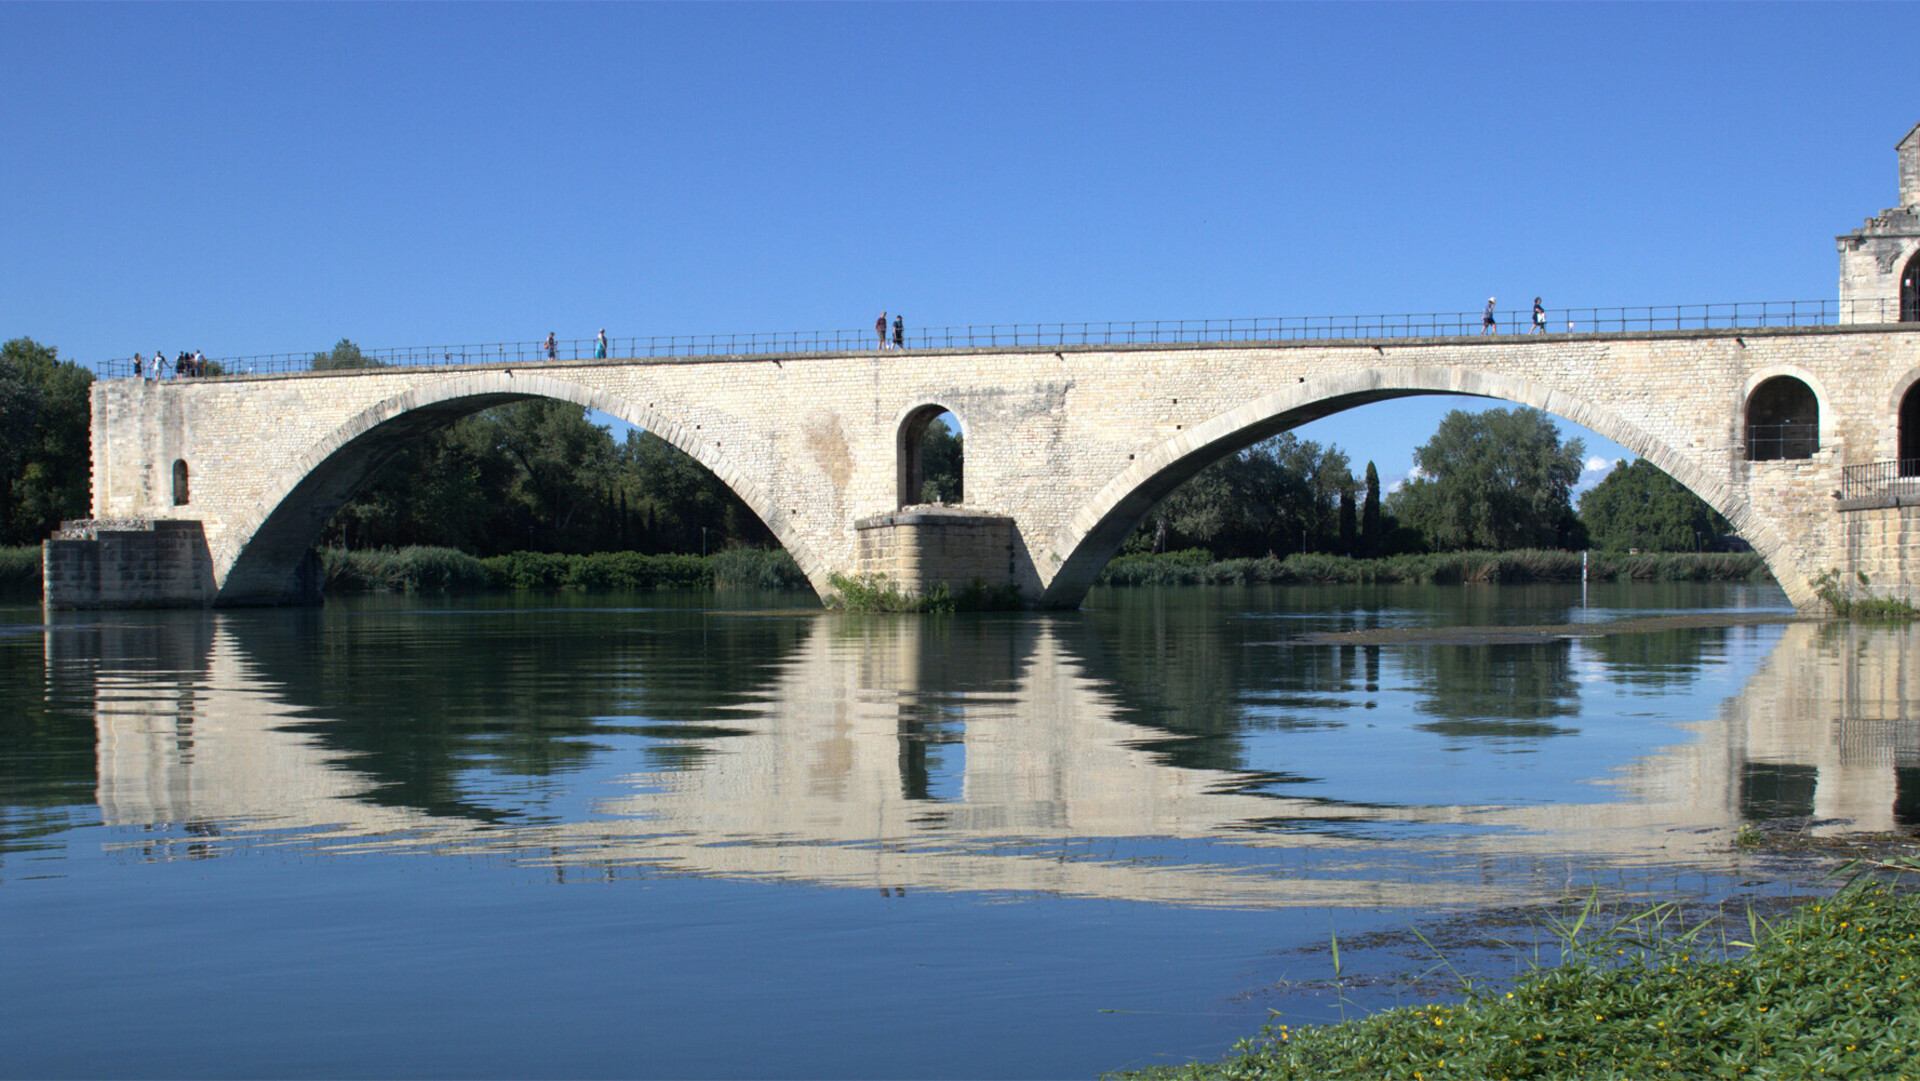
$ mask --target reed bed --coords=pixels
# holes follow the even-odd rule
[[[1202,549],[1168,553],[1124,555],[1110,562],[1097,581],[1101,585],[1175,585],[1332,583],[1341,584],[1475,584],[1580,581],[1583,553],[1557,550],[1520,550],[1505,552],[1453,552],[1360,559],[1315,553],[1218,560]],[[1591,552],[1587,572],[1592,581],[1771,581],[1764,562],[1756,553],[1674,553],[1632,554]]]
[[[785,550],[732,549],[709,556],[608,552],[583,555],[523,552],[482,559],[450,548],[413,546],[399,549],[363,550],[324,549],[320,553],[325,591],[339,593],[366,592],[469,591],[496,589],[642,590],[660,588],[781,589],[805,588],[807,580]]]

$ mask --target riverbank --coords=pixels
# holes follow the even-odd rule
[[[1125,555],[1112,559],[1096,581],[1101,585],[1177,585],[1325,583],[1348,584],[1473,584],[1581,581],[1583,552],[1554,550],[1519,550],[1507,552],[1454,552],[1361,559],[1315,553],[1219,560],[1203,549],[1165,553]],[[1771,582],[1764,560],[1756,553],[1652,553],[1636,554],[1587,552],[1586,572],[1590,580]]]
[[[705,556],[608,552],[581,555],[523,552],[481,559],[455,549],[412,546],[395,550],[320,550],[325,592],[338,593],[386,591],[457,591],[514,588],[621,589],[685,588],[805,589],[809,583],[785,550],[736,548]],[[1442,553],[1364,560],[1318,554],[1215,560],[1205,550],[1120,556],[1106,566],[1098,585],[1335,584],[1470,584],[1580,581],[1582,553],[1546,550]],[[1755,553],[1591,554],[1588,575],[1595,581],[1771,581],[1763,560]],[[0,598],[37,600],[40,589],[40,549],[33,546],[0,549]]]
[[[1913,1077],[1920,1072],[1920,907],[1911,882],[1863,877],[1833,896],[1805,903],[1770,921],[1749,909],[1743,923],[1684,922],[1670,903],[1611,918],[1592,900],[1548,919],[1562,943],[1559,964],[1535,967],[1503,991],[1465,984],[1460,1002],[1398,1008],[1339,1024],[1296,1027],[1277,1023],[1236,1045],[1226,1060],[1111,1075],[1143,1081],[1175,1079],[1527,1078],[1763,1076]],[[1881,864],[1897,871],[1918,867],[1908,855]],[[1329,942],[1338,985],[1338,939]]]

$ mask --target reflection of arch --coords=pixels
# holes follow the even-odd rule
[[[920,503],[924,479],[923,447],[927,431],[936,418],[951,411],[946,407],[935,403],[915,407],[908,411],[899,425],[896,446],[897,476],[898,480],[897,505],[903,507]]]
[[[1213,461],[1258,441],[1316,419],[1375,402],[1422,394],[1455,394],[1500,399],[1537,408],[1583,426],[1650,461],[1727,518],[1737,532],[1761,554],[1794,603],[1812,602],[1811,588],[1799,574],[1786,542],[1769,524],[1751,514],[1724,481],[1711,478],[1699,464],[1612,413],[1571,396],[1512,376],[1480,370],[1436,366],[1361,370],[1309,380],[1255,400],[1185,430],[1137,458],[1067,521],[1044,556],[1058,568],[1039,604],[1046,607],[1076,606],[1099,572],[1157,502]]]
[[[1812,388],[1793,375],[1777,375],[1760,382],[1750,393],[1746,401],[1744,434],[1747,460],[1756,461],[1810,458],[1819,446],[1819,401]]]
[[[485,409],[533,398],[550,398],[605,412],[657,435],[698,462],[730,488],[765,523],[818,590],[826,584],[825,565],[755,484],[731,465],[716,447],[698,434],[698,425],[679,423],[625,399],[550,376],[494,372],[471,372],[397,395],[364,410],[318,442],[275,479],[256,514],[232,531],[242,544],[220,588],[216,603],[272,603],[293,599],[294,574],[327,521],[375,470],[406,444],[428,432]]]
[[[1920,249],[1906,263],[1900,277],[1900,310],[1899,321],[1904,322],[1920,322]]]
[[[190,496],[189,485],[189,470],[188,465],[184,459],[178,459],[173,463],[172,474],[172,503],[175,507],[188,505]]]

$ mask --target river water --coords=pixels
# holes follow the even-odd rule
[[[0,608],[0,1076],[1055,1077],[1219,1055],[1278,1010],[1294,1023],[1384,1006],[1421,990],[1381,978],[1328,993],[1331,936],[1348,941],[1348,973],[1412,963],[1366,940],[1479,911],[1518,911],[1589,888],[1712,899],[1767,886],[1766,870],[1729,843],[1743,822],[1886,831],[1920,818],[1920,728],[1909,696],[1920,657],[1912,630],[1781,622],[1487,644],[1425,639],[1379,645],[1309,642],[1303,636],[1368,628],[1559,624],[1678,612],[1789,612],[1776,588],[1726,585],[1604,585],[1583,599],[1578,587],[1211,588],[1095,591],[1082,611],[1049,615],[857,616],[801,607],[796,597],[514,595],[332,599],[321,610],[66,613]]]

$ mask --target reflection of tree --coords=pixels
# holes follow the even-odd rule
[[[1689,683],[1696,677],[1705,657],[1724,655],[1728,635],[1727,628],[1698,628],[1598,636],[1587,640],[1586,647],[1595,654],[1613,682],[1644,688],[1661,688]]]
[[[810,625],[809,620],[715,616],[697,609],[671,613],[651,612],[628,622],[603,609],[510,612],[329,612],[329,618],[307,621],[270,617],[232,621],[235,635],[264,678],[283,686],[286,700],[314,711],[302,728],[376,782],[365,799],[440,814],[494,820],[473,773],[535,778],[578,769],[618,736],[644,737],[655,768],[691,765],[706,742],[738,731],[732,711],[767,685]]]
[[[1113,688],[1120,718],[1161,734],[1145,734],[1140,745],[1158,752],[1168,764],[1186,768],[1243,771],[1247,760],[1242,734],[1253,731],[1341,726],[1337,714],[1358,704],[1352,696],[1378,675],[1378,659],[1352,647],[1292,643],[1292,629],[1269,618],[1243,617],[1220,611],[1244,595],[1236,591],[1223,590],[1194,594],[1135,591],[1104,594],[1100,605],[1055,624],[1064,646],[1085,661],[1087,674]],[[1341,608],[1315,620],[1314,629],[1349,630],[1374,626],[1378,613]]]
[[[1551,718],[1576,716],[1579,712],[1578,691],[1571,664],[1572,641],[1561,639],[1542,643],[1479,645],[1438,645],[1406,650],[1405,663],[1425,697],[1415,708],[1438,719],[1418,727],[1453,738],[1535,739],[1578,731],[1544,722]]]

